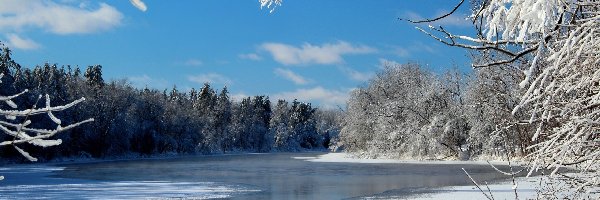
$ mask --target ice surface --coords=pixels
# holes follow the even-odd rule
[[[487,165],[475,165],[471,162],[457,161],[445,162],[457,164],[440,165],[431,163],[444,163],[439,161],[403,161],[388,159],[379,159],[375,160],[346,158],[347,154],[325,154],[315,153],[246,154],[242,155],[199,156],[180,158],[98,162],[75,164],[65,164],[65,168],[48,165],[30,165],[0,166],[0,172],[6,179],[0,182],[0,199],[143,199],[154,198],[163,199],[172,198],[195,199],[220,198],[247,199],[332,199],[361,198],[375,196],[383,198],[414,194],[414,189],[424,189],[461,185],[471,185],[460,169],[467,168],[477,180],[493,182],[504,178]]]
[[[7,179],[0,182],[0,199],[150,199],[169,199],[173,198],[180,199],[204,199],[227,198],[231,197],[236,194],[249,193],[258,191],[239,186],[235,186],[211,182],[183,182],[161,181],[102,181],[73,179],[55,178],[47,177],[54,171],[64,170],[64,167],[57,167],[41,165],[29,167],[20,166],[0,168],[0,174],[5,175]]]
[[[227,198],[236,193],[249,192],[253,192],[253,190],[238,188],[207,182],[185,182],[151,181],[129,182],[99,182],[89,181],[85,183],[69,184],[14,185],[0,187],[0,199],[138,199],[155,198],[159,199],[170,198],[213,199],[216,198]]]

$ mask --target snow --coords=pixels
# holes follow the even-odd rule
[[[236,195],[257,192],[261,191],[237,185],[228,185],[220,183],[210,182],[182,182],[160,181],[114,181],[108,182],[104,181],[56,178],[48,177],[54,172],[64,170],[64,168],[44,165],[4,167],[0,168],[0,174],[4,175],[7,180],[0,181],[0,199],[150,199],[217,199],[230,198]]]
[[[231,198],[232,194],[244,192],[253,192],[253,190],[240,189],[209,182],[179,182],[157,181],[137,181],[133,182],[127,181],[121,181],[119,182],[97,182],[70,184],[63,184],[23,185],[16,185],[0,187],[0,198],[5,198],[10,199],[14,198],[19,199],[112,199],[137,199],[154,198],[158,199],[165,198],[187,198],[200,199]]]
[[[391,159],[381,158],[375,159],[361,158],[357,158],[347,153],[329,153],[321,155],[314,157],[293,157],[294,159],[305,160],[311,162],[323,162],[346,163],[370,163],[374,164],[389,163],[412,164],[434,164],[447,165],[452,164],[489,165],[487,161],[471,161],[449,160],[409,160]],[[494,161],[490,161],[491,164],[498,165],[502,165],[507,163],[504,162]]]
[[[419,194],[407,197],[410,199],[422,200],[435,199],[485,199],[485,195],[474,186],[455,186],[449,187],[437,188],[429,190],[424,193]],[[539,178],[530,178],[520,177],[516,178],[518,199],[536,199],[537,195],[536,188],[539,183]],[[511,181],[496,183],[488,185],[492,194],[495,199],[515,199],[515,195]],[[483,184],[481,189],[488,190]]]

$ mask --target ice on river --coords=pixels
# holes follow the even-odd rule
[[[228,198],[237,194],[248,193],[257,191],[242,186],[228,185],[209,182],[182,182],[160,181],[113,181],[109,182],[103,181],[71,179],[57,178],[49,177],[53,171],[63,170],[63,167],[41,166],[27,167],[19,166],[12,168],[10,167],[0,168],[0,172],[6,179],[0,182],[0,199],[145,199],[149,198],[156,199],[174,198],[179,199],[203,199]]]

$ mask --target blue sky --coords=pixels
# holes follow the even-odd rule
[[[443,45],[416,30],[413,25],[400,21],[398,17],[409,18],[433,17],[452,9],[458,1],[436,0],[420,0],[408,1],[386,0],[371,1],[357,0],[316,0],[286,1],[271,14],[268,9],[261,10],[258,1],[186,0],[171,1],[159,0],[143,0],[148,9],[142,12],[126,0],[97,1],[75,0],[0,0],[0,40],[13,49],[13,58],[26,67],[40,65],[46,62],[84,67],[97,64],[102,64],[105,80],[127,79],[134,86],[160,89],[171,88],[175,85],[181,90],[201,87],[204,82],[210,82],[217,90],[227,85],[232,95],[238,98],[247,95],[269,95],[273,99],[284,98],[290,100],[297,99],[328,107],[344,106],[350,90],[365,84],[367,80],[380,70],[383,63],[395,63],[418,62],[438,73],[456,66],[466,72],[470,71],[467,51]],[[467,32],[472,30],[469,22],[464,20],[468,11],[466,6],[455,15],[437,24],[456,32]]]

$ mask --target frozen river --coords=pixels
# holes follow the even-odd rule
[[[420,188],[428,188],[471,184],[460,168],[465,168],[476,180],[490,182],[506,178],[493,170],[487,165],[457,164],[395,163],[344,163],[310,162],[304,159],[320,155],[325,153],[276,153],[274,154],[258,154],[202,156],[180,158],[105,162],[51,166],[43,165],[39,166],[19,165],[0,168],[0,174],[5,176],[6,180],[0,182],[0,199],[114,199],[181,198],[199,199],[212,198],[245,199],[342,199],[368,197],[394,197],[413,194]]]

